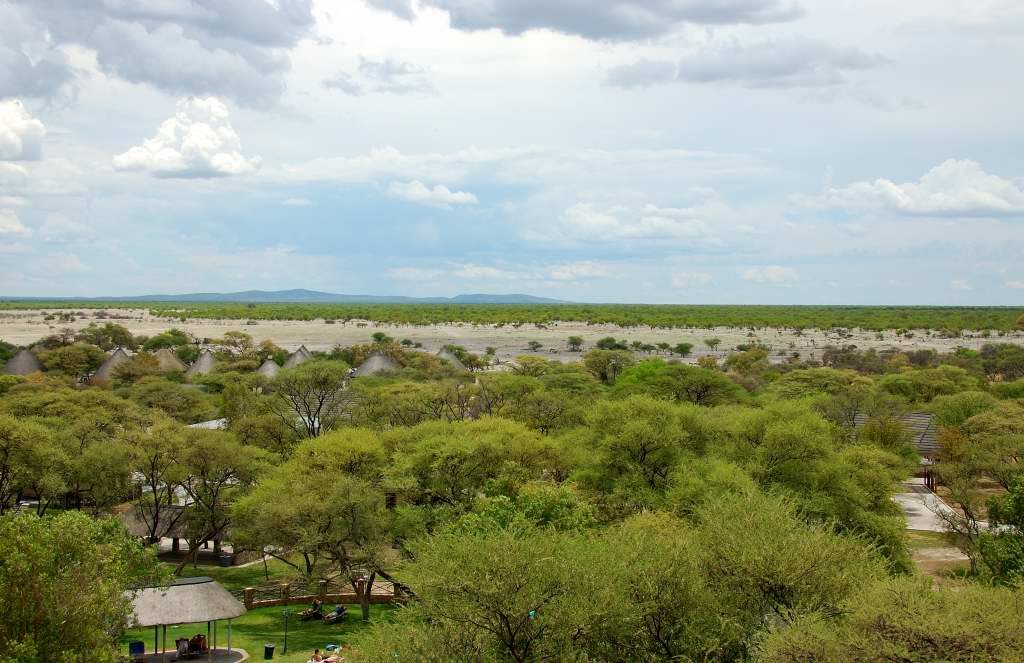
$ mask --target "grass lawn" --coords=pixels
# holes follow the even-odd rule
[[[296,615],[303,606],[292,606],[293,614],[289,621],[288,654],[283,655],[284,631],[284,621],[281,607],[255,609],[232,622],[232,646],[245,649],[253,660],[262,660],[264,643],[275,643],[276,647],[274,660],[289,663],[305,663],[315,647],[323,650],[327,644],[347,644],[351,634],[365,627],[359,616],[358,606],[352,607],[342,624],[326,625],[321,621],[300,622]],[[206,623],[168,627],[167,636],[168,648],[173,649],[174,638],[189,637],[198,633],[206,634]],[[141,640],[146,643],[147,651],[152,651],[153,641],[153,629],[130,630],[123,640],[125,653],[129,640]],[[375,621],[388,618],[395,608],[375,605],[371,607],[371,619]],[[221,622],[218,627],[218,647],[225,647],[227,640],[227,622]]]
[[[952,547],[946,534],[940,532],[936,532],[919,530],[907,530],[907,535],[908,547],[911,551],[930,548],[943,548]]]
[[[232,622],[232,646],[244,649],[250,654],[251,660],[262,660],[264,643],[274,643],[276,647],[274,660],[289,663],[305,663],[315,647],[323,650],[327,644],[348,644],[351,635],[367,625],[361,620],[359,606],[348,606],[349,612],[341,624],[326,625],[321,621],[300,622],[296,616],[305,606],[291,606],[293,613],[289,621],[288,654],[283,655],[284,633],[284,620],[281,607],[255,609]],[[269,580],[265,578],[263,564],[255,564],[245,567],[185,566],[183,576],[208,576],[221,583],[226,589],[233,590],[279,582],[284,582],[293,577],[293,569],[279,560],[268,560]],[[190,637],[198,633],[206,634],[206,623],[167,627],[168,648],[172,651],[174,638]],[[129,640],[140,640],[146,643],[147,651],[153,651],[153,628],[131,630],[121,639],[126,653]],[[371,609],[371,621],[389,620],[395,608],[387,605],[373,605]],[[227,622],[220,622],[218,628],[217,647],[227,647]]]

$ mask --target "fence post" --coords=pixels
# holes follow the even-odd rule
[[[255,588],[249,587],[244,589],[243,598],[243,602],[247,610],[253,609]]]
[[[285,600],[289,599],[290,589],[290,583],[281,583],[281,598]]]
[[[318,586],[319,594],[319,598],[322,604],[325,601],[327,593],[328,585],[328,580],[321,579]]]

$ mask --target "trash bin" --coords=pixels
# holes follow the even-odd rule
[[[228,554],[221,554],[217,559],[217,564],[221,567],[232,567],[232,556]]]
[[[264,652],[264,660],[272,660],[274,656],[275,644],[265,643]]]

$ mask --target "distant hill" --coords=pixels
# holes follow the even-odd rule
[[[524,294],[464,294],[453,297],[414,297],[340,294],[301,289],[276,291],[252,290],[228,293],[210,293],[158,294],[138,296],[76,297],[0,297],[9,301],[89,301],[134,302],[218,302],[241,303],[420,303],[481,304],[540,304],[569,303],[563,301]]]

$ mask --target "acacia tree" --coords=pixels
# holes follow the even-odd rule
[[[316,361],[306,363],[292,369],[282,370],[273,384],[274,395],[270,403],[271,410],[301,437],[315,437],[333,428],[346,413],[353,400],[352,392],[347,389],[349,369],[346,363],[338,361]]]
[[[181,485],[191,503],[186,512],[189,549],[194,565],[197,559],[199,543],[214,540],[215,550],[219,550],[220,542],[230,523],[230,506],[239,494],[254,482],[269,456],[264,450],[239,443],[231,433],[213,430],[189,429],[178,451],[177,461],[181,475]],[[180,573],[186,562],[183,558],[175,573]]]
[[[583,337],[575,335],[568,337],[567,342],[568,350],[572,352],[578,352],[582,351],[584,343]]]
[[[38,518],[26,515],[0,516],[0,594],[0,641],[3,645],[2,660],[11,662],[52,660],[56,651],[63,660],[114,663],[124,659],[119,651],[118,640],[129,620],[131,607],[129,589],[163,580],[156,558],[129,536],[120,523],[112,519],[95,519],[79,512],[65,512],[50,518]]]
[[[10,416],[0,414],[0,515],[15,507],[22,490],[34,484],[38,486],[44,481],[43,476],[50,471],[41,455],[42,450],[51,450],[53,446],[50,432],[41,425],[31,422],[20,421]],[[47,488],[51,485],[50,478],[46,478]]]
[[[721,344],[721,339],[714,337],[704,339],[704,343],[712,352]]]
[[[378,489],[385,457],[382,443],[373,432],[349,429],[306,441],[297,447],[292,458],[272,474],[263,477],[249,494],[240,499],[233,509],[237,540],[257,547],[295,567],[309,577],[320,571],[331,577],[344,577],[359,599],[364,619],[368,619],[371,593],[377,575],[382,571],[388,542],[384,494]],[[304,557],[304,568],[300,569],[287,557],[297,554]],[[332,476],[331,482],[323,483],[323,476]]]
[[[182,513],[177,507],[178,500],[176,492],[182,478],[179,458],[182,436],[180,425],[166,418],[160,418],[149,426],[125,431],[119,440],[125,445],[130,470],[140,478],[142,493],[138,501],[139,514],[147,529],[147,540],[153,544],[178,521]]]

